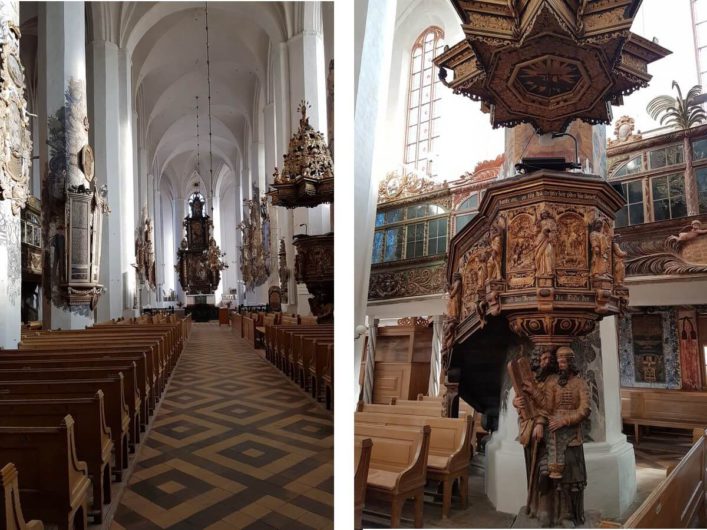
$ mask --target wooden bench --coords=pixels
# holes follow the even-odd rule
[[[122,375],[123,383],[124,399],[127,405],[130,417],[129,434],[129,450],[134,453],[135,445],[139,443],[140,421],[140,415],[141,403],[135,375],[135,364],[131,365],[94,367],[55,368],[47,367],[36,367],[32,369],[0,369],[0,382],[11,381],[31,381],[58,380],[70,379],[74,380],[87,379],[94,379]]]
[[[152,370],[153,367],[145,353],[137,349],[132,350],[128,348],[106,349],[99,349],[89,348],[85,351],[67,347],[63,349],[57,348],[22,350],[0,350],[0,367],[4,368],[21,367],[31,367],[38,364],[48,366],[67,368],[79,367],[108,366],[125,363],[135,363],[136,369],[136,379],[141,398],[142,408],[140,416],[141,422],[141,431],[145,428],[147,420],[152,413],[156,404],[156,397],[152,391],[154,387],[157,376]]]
[[[326,350],[325,365],[322,377],[322,382],[324,389],[324,399],[326,408],[333,411],[334,405],[333,401],[334,399],[334,344],[329,342],[326,346]]]
[[[707,444],[706,433],[702,429],[702,434],[682,460],[651,493],[637,510],[622,525],[609,521],[602,521],[601,528],[705,528],[707,524],[707,506],[706,502],[707,492]]]
[[[356,441],[361,441],[366,438],[370,438],[372,442],[371,458],[367,483],[366,499],[390,500],[391,506],[391,528],[399,527],[402,510],[406,499],[414,498],[414,525],[418,528],[422,527],[423,519],[424,486],[426,482],[427,459],[429,450],[430,434],[430,427],[416,428],[395,427],[366,424],[355,424]]]
[[[310,386],[313,397],[318,400],[325,399],[322,395],[325,390],[324,377],[327,366],[329,356],[333,354],[333,341],[324,342],[317,341],[313,352],[313,356],[310,362],[309,369]]]
[[[0,427],[0,461],[14,463],[20,476],[19,487],[22,508],[27,517],[40,520],[47,524],[57,525],[60,530],[87,530],[87,502],[90,483],[85,462],[80,462],[76,456],[74,430],[74,421],[71,416],[66,416],[58,426],[34,427]]]
[[[654,389],[620,388],[621,398],[622,420],[626,424],[634,425],[635,441],[637,447],[640,441],[640,426],[664,427],[691,430],[696,429],[704,429],[707,425],[707,392]]]
[[[7,530],[45,530],[42,522],[37,520],[25,521],[21,507],[19,489],[17,468],[11,463],[7,463],[0,471],[0,482],[2,486],[4,494],[4,499],[0,506],[0,523],[4,522],[4,528]]]
[[[357,412],[374,412],[392,414],[398,414],[418,416],[429,417],[442,417],[441,412],[441,408],[438,410],[424,407],[414,406],[398,405],[370,404],[359,402],[357,408]]]
[[[111,469],[110,462],[113,446],[110,429],[106,426],[102,391],[98,391],[92,398],[21,399],[0,399],[0,426],[19,426],[32,427],[59,424],[66,415],[71,415],[75,422],[75,439],[77,458],[86,462],[88,474],[91,479],[93,490],[92,514],[95,523],[101,523],[103,519],[103,504],[111,503]]]
[[[362,530],[362,514],[365,503],[365,498],[371,455],[372,442],[370,438],[357,439],[354,446],[355,453],[354,458],[355,470],[354,491],[355,530]]]
[[[145,354],[147,365],[146,369],[152,390],[150,404],[153,408],[157,401],[163,393],[168,375],[164,364],[160,358],[158,351],[151,344],[130,342],[129,344],[101,341],[78,340],[70,338],[64,338],[53,341],[21,342],[19,346],[20,351],[28,353],[35,351],[53,351],[72,354],[85,353],[92,355],[100,353],[107,357],[128,353],[135,355]]]
[[[111,438],[114,446],[115,464],[113,470],[118,480],[122,480],[122,470],[128,467],[128,436],[130,420],[129,412],[124,400],[123,385],[123,378],[120,373],[118,376],[109,376],[99,379],[87,379],[52,381],[6,381],[0,382],[0,397],[14,399],[41,398],[45,399],[79,397],[93,397],[98,390],[102,390],[104,395],[104,410],[107,424],[111,431]]]
[[[357,412],[355,416],[356,423],[372,423],[385,425],[422,427],[428,424],[431,428],[429,454],[427,462],[427,475],[429,479],[440,481],[443,485],[443,503],[442,514],[443,518],[448,517],[451,503],[454,482],[459,480],[460,499],[462,508],[467,508],[469,465],[472,456],[470,442],[473,429],[473,422],[471,417],[459,418],[426,417],[407,415],[364,412]]]

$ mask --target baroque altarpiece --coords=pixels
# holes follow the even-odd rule
[[[184,220],[185,235],[177,252],[178,261],[175,267],[178,273],[181,287],[188,294],[213,294],[220,282],[220,273],[226,266],[221,259],[224,255],[216,244],[213,234],[213,222],[210,216],[204,212],[205,199],[199,191],[195,191],[189,199],[189,213]]]

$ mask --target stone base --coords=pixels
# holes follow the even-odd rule
[[[617,519],[629,508],[636,494],[636,481],[635,458],[633,448],[622,436],[613,443],[585,443],[584,449],[588,478],[584,501],[586,510],[600,511],[604,518]],[[499,512],[516,513],[526,503],[527,491],[524,455],[520,443],[507,440],[494,440],[496,433],[486,448],[486,494]]]
[[[512,528],[542,528],[537,518],[530,518],[526,513],[525,505],[520,510],[511,527]],[[602,517],[600,512],[596,510],[585,510],[585,523],[574,528],[599,528]]]

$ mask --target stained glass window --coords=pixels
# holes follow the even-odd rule
[[[422,174],[434,177],[438,174],[430,154],[434,152],[439,134],[439,102],[442,92],[442,86],[432,62],[433,58],[442,52],[444,47],[444,33],[439,27],[428,27],[418,38],[412,48],[408,97],[408,106],[406,126],[404,162],[411,165]]]

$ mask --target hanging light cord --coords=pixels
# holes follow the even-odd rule
[[[200,169],[199,146],[199,108],[198,101],[199,97],[196,95],[196,123],[197,155],[197,173],[201,178]]]
[[[209,27],[208,26],[208,2],[205,2],[205,19],[206,41],[206,55],[207,75],[208,97],[208,112],[209,134],[209,151],[210,173],[211,197],[211,209],[213,213],[214,207],[213,176],[212,142],[212,127],[211,104],[211,90],[210,67]]]

